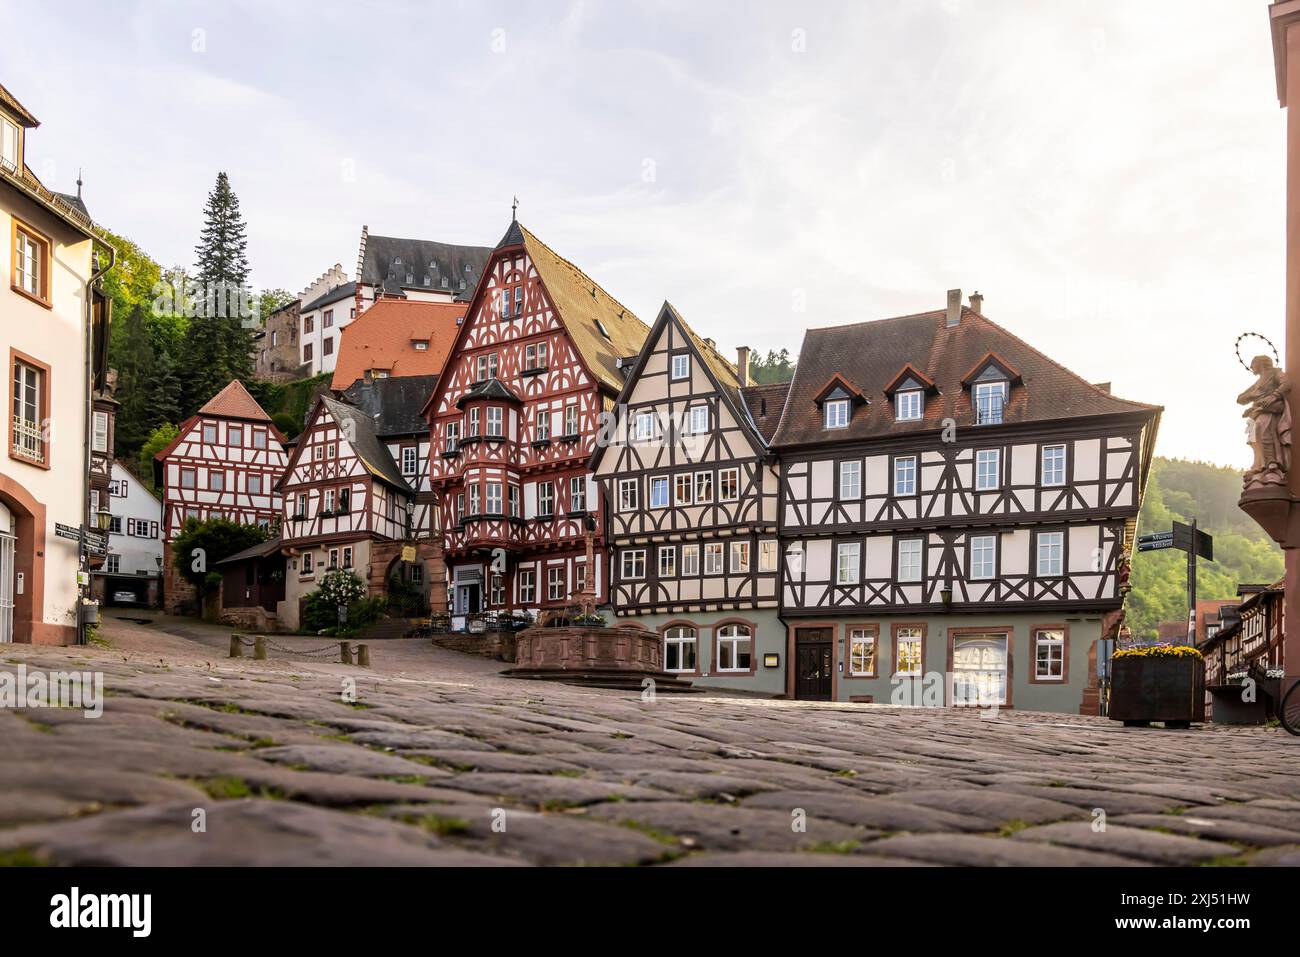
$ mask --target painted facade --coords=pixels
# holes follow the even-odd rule
[[[162,549],[162,506],[158,498],[134,475],[119,463],[113,463],[105,504],[111,514],[108,539],[108,552],[103,565],[92,573],[93,596],[102,603],[112,605],[125,604],[149,607],[156,603],[160,596]],[[124,597],[129,591],[131,599]]]

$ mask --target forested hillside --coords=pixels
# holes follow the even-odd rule
[[[1281,551],[1236,504],[1241,492],[1241,474],[1238,470],[1197,462],[1156,457],[1137,527],[1139,534],[1168,530],[1173,520],[1190,523],[1193,518],[1214,537],[1214,562],[1199,561],[1198,598],[1234,598],[1238,583],[1268,583],[1280,578],[1285,567]],[[1136,637],[1151,637],[1159,621],[1183,619],[1186,615],[1186,556],[1181,550],[1171,549],[1160,551],[1134,552],[1127,620]]]

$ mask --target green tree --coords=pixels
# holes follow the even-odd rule
[[[757,355],[752,356],[750,360],[750,381],[759,385],[783,383],[792,380],[794,374],[795,366],[787,349],[783,349],[778,353],[770,350],[765,358]]]
[[[138,456],[139,474],[152,490],[156,490],[153,480],[154,468],[154,457],[156,453],[167,447],[179,434],[178,426],[168,423],[163,423],[152,431],[143,443]]]
[[[257,525],[242,525],[224,518],[211,519],[204,521],[189,517],[182,525],[172,544],[174,569],[195,586],[202,596],[216,582],[211,576],[219,570],[215,566],[223,559],[266,541],[269,532]]]

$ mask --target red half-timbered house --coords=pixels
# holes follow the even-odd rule
[[[558,255],[514,220],[490,256],[438,385],[424,410],[431,429],[431,480],[441,504],[452,613],[458,616],[485,610],[535,611],[571,603],[591,578],[599,603],[608,598],[603,508],[587,461],[595,448],[601,413],[611,408],[622,387],[625,362],[639,353],[649,328],[578,268]],[[586,568],[586,535],[593,533],[595,569]]]
[[[163,492],[164,596],[166,610],[176,613],[194,600],[194,590],[173,568],[171,544],[186,519],[225,518],[235,522],[273,529],[279,523],[281,500],[274,487],[286,465],[285,440],[267,414],[238,380],[233,380],[180,427],[178,436],[155,456],[155,483]]]

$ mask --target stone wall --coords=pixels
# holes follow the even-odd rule
[[[517,657],[516,632],[488,632],[480,634],[456,633],[434,634],[433,643],[437,646],[462,653],[508,662],[515,662]]]
[[[516,664],[518,668],[558,670],[623,670],[633,672],[660,672],[662,668],[662,643],[656,633],[634,623],[621,623],[607,627],[530,627],[516,634]]]
[[[171,543],[164,543],[163,549],[164,553],[163,570],[164,611],[169,614],[186,615],[197,615],[199,611],[197,589],[174,568]]]

